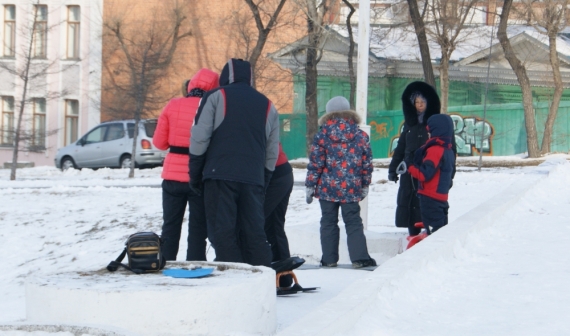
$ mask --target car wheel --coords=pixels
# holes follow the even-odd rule
[[[77,169],[77,167],[75,163],[71,157],[66,156],[66,157],[63,158],[61,162],[61,170],[64,171],[65,171],[71,168],[76,169]]]
[[[122,156],[120,160],[120,168],[130,168],[131,164],[131,155],[126,154]]]

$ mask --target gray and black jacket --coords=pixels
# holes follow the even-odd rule
[[[190,146],[190,181],[203,181],[209,179],[226,180],[264,186],[266,172],[272,172],[275,168],[275,164],[278,156],[279,132],[279,120],[278,113],[271,101],[252,87],[252,70],[249,62],[237,59],[230,59],[223,69],[220,78],[220,87],[207,93],[202,97],[191,133]]]

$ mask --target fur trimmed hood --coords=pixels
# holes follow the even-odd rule
[[[429,117],[436,114],[440,114],[441,106],[439,97],[435,89],[430,85],[424,82],[416,81],[408,85],[404,91],[401,98],[402,100],[402,106],[405,122],[409,126],[411,127],[418,124],[417,110],[411,100],[412,94],[419,93],[425,97],[427,101],[427,106],[422,124],[426,124]]]
[[[318,125],[321,126],[327,122],[328,121],[337,118],[344,119],[348,119],[348,120],[352,119],[356,124],[360,124],[361,120],[360,116],[354,111],[348,110],[344,110],[346,111],[341,111],[331,112],[327,113],[321,117],[318,121]]]

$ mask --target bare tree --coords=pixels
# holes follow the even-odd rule
[[[14,128],[6,128],[2,129],[3,137],[12,140],[13,146],[10,180],[16,179],[18,157],[20,152],[42,152],[46,149],[42,141],[48,136],[57,132],[57,130],[47,130],[44,125],[38,129],[32,125],[34,120],[25,113],[26,109],[34,103],[38,104],[36,98],[32,97],[32,92],[42,92],[42,101],[44,105],[47,100],[54,99],[66,94],[66,90],[55,92],[47,91],[46,79],[49,75],[65,71],[69,66],[61,68],[56,67],[57,60],[45,62],[46,55],[45,42],[49,32],[62,23],[58,23],[47,26],[47,6],[42,6],[40,0],[30,2],[33,6],[32,20],[26,22],[17,30],[19,38],[25,42],[20,44],[21,48],[16,48],[12,50],[16,59],[20,60],[16,66],[12,63],[0,62],[0,69],[14,76],[18,82],[14,84],[18,86],[21,95],[13,103],[13,109],[16,113],[16,124]],[[43,60],[38,63],[38,59]]]
[[[230,41],[222,52],[226,58],[240,58],[248,60],[252,65],[254,84],[255,88],[269,97],[279,111],[292,107],[292,97],[287,95],[281,93],[289,90],[293,83],[290,71],[281,67],[267,57],[266,52],[272,52],[296,40],[300,34],[295,25],[299,19],[297,6],[286,0],[255,0],[254,4],[258,10],[256,15],[249,6],[243,6],[243,1],[251,0],[241,0],[229,5],[227,14],[219,19],[229,28],[219,32]]]
[[[534,1],[525,2],[523,9],[531,19],[530,23],[535,27],[536,31],[547,36],[549,43],[549,59],[552,71],[554,86],[554,90],[547,118],[545,124],[543,137],[541,147],[541,154],[546,154],[550,152],[551,148],[553,129],[563,92],[563,86],[557,49],[557,36],[568,24],[568,19],[570,0],[552,0]],[[536,5],[541,5],[538,9]]]
[[[433,36],[441,49],[440,78],[441,106],[442,113],[446,113],[448,105],[449,85],[449,64],[451,57],[457,46],[461,42],[458,38],[466,22],[468,23],[472,20],[474,12],[471,10],[478,0],[431,0],[429,3],[429,9],[434,19],[432,24],[428,26],[428,33]]]
[[[527,136],[527,142],[528,156],[531,158],[536,158],[540,156],[535,118],[535,114],[533,105],[532,92],[528,75],[525,66],[516,55],[512,47],[506,31],[508,19],[512,8],[513,0],[505,0],[503,4],[497,36],[503,49],[505,56],[516,76],[522,91],[525,125]]]
[[[111,44],[105,56],[109,61],[105,63],[106,73],[110,80],[110,86],[102,89],[112,91],[116,99],[112,105],[102,106],[109,115],[124,117],[130,115],[135,121],[129,178],[134,177],[136,147],[140,119],[146,116],[164,104],[168,98],[155,93],[160,89],[161,82],[166,77],[178,44],[183,40],[192,36],[190,27],[186,24],[187,18],[184,5],[175,0],[170,0],[162,3],[154,9],[152,18],[144,18],[144,22],[128,18],[122,10],[110,14],[103,24],[104,28],[104,34],[108,37]]]
[[[349,100],[351,108],[355,109],[356,78],[353,61],[353,57],[355,46],[354,38],[352,29],[351,20],[352,16],[355,12],[354,6],[347,0],[342,0],[343,2],[350,10],[349,14],[347,15],[346,22],[349,38],[348,66],[349,70],[350,94]]]
[[[256,43],[248,59],[253,69],[255,69],[259,58],[267,41],[268,37],[272,30],[276,25],[278,17],[284,6],[287,0],[279,0],[276,9],[271,13],[267,12],[263,5],[264,0],[260,0],[256,3],[252,0],[244,0],[250,8],[255,21],[258,34]],[[261,16],[267,16],[268,20],[267,25],[264,25],[264,18]],[[254,88],[256,79],[254,75]]]
[[[425,16],[427,5],[427,0],[422,13],[420,13],[417,0],[407,0],[411,19],[414,25],[414,28],[417,36],[420,52],[425,81],[434,87],[436,86],[432,63],[431,64],[431,59],[428,42],[426,34],[425,24],[423,19]]]
[[[305,86],[306,90],[305,95],[306,119],[306,141],[307,153],[309,153],[313,138],[318,130],[317,84],[318,76],[317,65],[323,54],[319,53],[323,39],[326,30],[324,26],[326,22],[326,16],[330,13],[332,8],[337,4],[339,0],[294,0],[305,15],[307,21],[308,43],[305,50]]]

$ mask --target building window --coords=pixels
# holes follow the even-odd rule
[[[4,5],[4,42],[3,55],[7,57],[15,57],[15,31],[16,27],[15,16],[15,5]]]
[[[76,141],[78,137],[78,128],[79,106],[79,102],[76,100],[65,100],[65,145],[68,145]]]
[[[1,98],[2,118],[2,123],[0,131],[0,135],[1,145],[8,146],[13,146],[14,138],[14,98],[6,96]]]
[[[38,149],[45,149],[46,131],[46,100],[43,98],[34,98],[33,101],[33,129],[32,146]]]
[[[75,59],[79,58],[80,27],[80,6],[68,6],[67,29],[67,58],[71,59]]]
[[[33,48],[32,52],[33,57],[38,58],[47,58],[47,5],[35,5],[35,15],[33,43]]]

